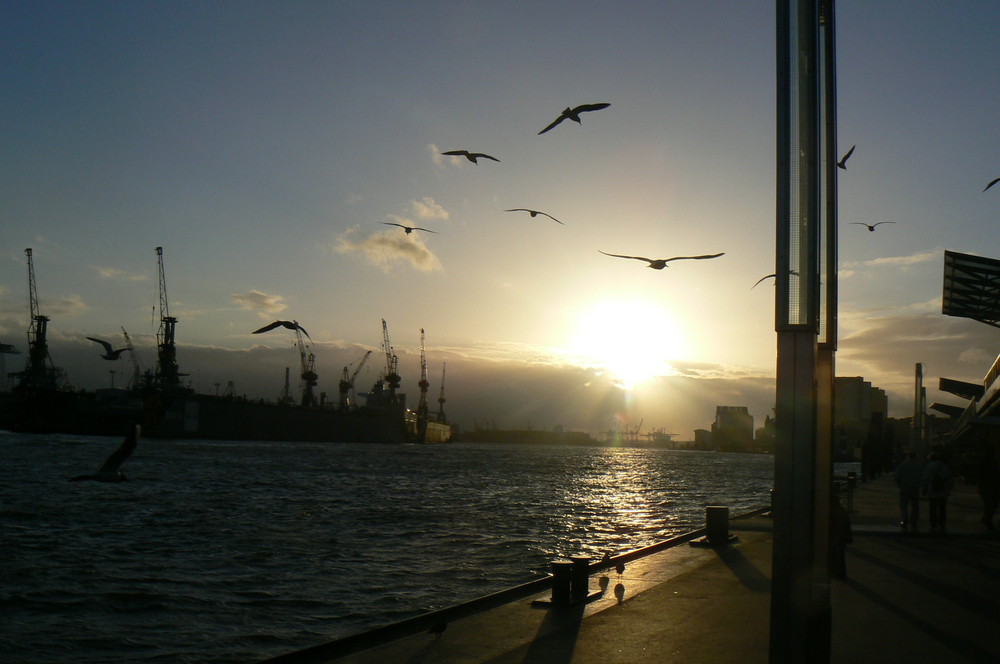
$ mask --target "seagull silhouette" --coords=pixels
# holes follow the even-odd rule
[[[299,330],[311,339],[311,338],[307,331],[295,321],[277,320],[251,333],[256,334],[260,334],[274,329],[280,326],[292,330]]]
[[[128,348],[124,348],[113,350],[111,344],[103,340],[91,337],[86,337],[86,338],[103,346],[105,350],[105,354],[101,356],[103,359],[110,360],[118,360],[123,352]]]
[[[852,224],[857,225],[862,225],[867,227],[868,231],[873,232],[875,231],[877,226],[883,224],[893,224],[897,222],[878,222],[874,224],[869,224],[862,222],[851,222]]]
[[[477,158],[484,158],[499,162],[500,160],[487,154],[481,153],[473,153],[466,150],[453,150],[440,153],[443,155],[454,156],[463,156],[473,163],[478,165]]]
[[[128,480],[119,469],[123,462],[129,458],[135,449],[141,432],[141,427],[137,424],[132,426],[117,449],[110,454],[96,474],[81,475],[70,478],[70,481],[92,480],[103,482],[120,482]]]
[[[839,168],[846,170],[846,163],[849,158],[855,150],[856,144],[847,152],[837,164]]]
[[[538,133],[538,135],[544,134],[559,124],[564,120],[569,119],[574,121],[582,125],[579,115],[580,113],[601,110],[609,107],[611,103],[597,103],[593,104],[578,105],[574,108],[566,107],[556,119],[545,128]]]
[[[544,212],[529,209],[521,208],[517,208],[511,209],[504,210],[509,212],[520,211],[528,212],[532,219],[538,215],[543,215],[547,217],[560,224],[565,225],[561,221],[550,215]]]
[[[768,278],[776,278],[777,274],[773,272],[772,274],[766,275],[758,280],[751,288],[752,289]],[[789,273],[797,276],[798,274],[796,271],[792,270]]]
[[[716,258],[724,255],[724,252],[715,254],[694,256],[680,256],[663,259],[653,259],[637,256],[632,256],[612,254],[597,250],[601,253],[608,256],[645,261],[649,263],[648,267],[652,269],[661,270],[668,266],[667,263],[671,261],[689,259],[699,260]]]
[[[998,182],[1000,182],[1000,178],[996,178],[989,182],[984,189],[983,192],[987,191],[989,189]]]
[[[432,230],[420,227],[410,227],[402,224],[391,222],[380,222],[386,225],[392,225],[397,226],[403,228],[406,234],[411,234],[413,230],[418,230],[433,233],[438,233]]]

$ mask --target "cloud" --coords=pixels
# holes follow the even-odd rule
[[[245,309],[259,311],[264,313],[275,314],[285,310],[287,306],[284,302],[284,296],[268,294],[257,290],[252,290],[243,294],[231,294],[232,300]]]
[[[425,220],[432,220],[436,219],[447,220],[450,218],[449,212],[440,205],[435,202],[432,197],[425,197],[418,201],[415,199],[411,201],[411,207],[418,219]]]
[[[443,267],[440,260],[424,243],[419,233],[406,234],[395,230],[381,231],[357,240],[353,238],[357,233],[357,227],[346,231],[336,238],[333,250],[342,254],[360,254],[371,264],[387,273],[398,263],[408,264],[415,269],[425,272],[441,271]],[[394,215],[388,217],[407,225],[412,225],[413,221]]]
[[[87,311],[89,307],[79,295],[72,295],[59,298],[45,300],[40,306],[42,313],[49,316],[70,317],[79,315]]]
[[[129,274],[123,270],[112,268],[107,268],[99,266],[94,266],[100,277],[106,279],[113,279],[131,281],[142,281],[147,279],[147,275],[137,274]]]
[[[855,273],[856,269],[862,267],[906,267],[935,260],[943,260],[943,249],[932,249],[932,250],[921,252],[908,256],[886,257],[881,257],[865,261],[846,261],[841,264],[840,269],[839,276],[849,276]]]

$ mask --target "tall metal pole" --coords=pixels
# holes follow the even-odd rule
[[[820,245],[822,146],[821,101],[823,97],[819,0],[777,0],[777,187],[776,306],[777,358],[775,479],[773,509],[773,541],[770,646],[770,664],[792,664],[829,661],[829,579],[825,561],[828,538],[829,483],[821,479],[829,473],[820,469],[825,457],[818,434],[817,355],[820,327]]]

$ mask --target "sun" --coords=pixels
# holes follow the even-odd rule
[[[687,345],[676,321],[660,307],[647,301],[615,298],[596,303],[580,314],[568,349],[581,360],[599,367],[606,371],[625,388],[629,389],[654,377],[672,373],[670,361],[684,358],[687,352]]]

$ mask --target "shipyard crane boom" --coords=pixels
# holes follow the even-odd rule
[[[177,319],[169,315],[169,309],[163,259],[163,248],[158,246],[156,250],[158,266],[159,288],[160,324],[157,334],[157,365],[155,373],[155,380],[158,387],[169,390],[176,390],[180,385],[180,376],[179,369],[176,359],[175,330]]]
[[[344,366],[342,377],[339,386],[339,394],[340,398],[339,405],[341,410],[348,410],[354,403],[356,399],[353,395],[354,383],[358,375],[373,352],[369,349],[361,359],[353,373],[349,373],[349,366]]]
[[[438,423],[446,423],[446,418],[444,408],[444,403],[446,402],[445,395],[445,379],[446,363],[443,363],[442,368],[440,392],[437,400],[439,404],[439,409],[436,418]]]

